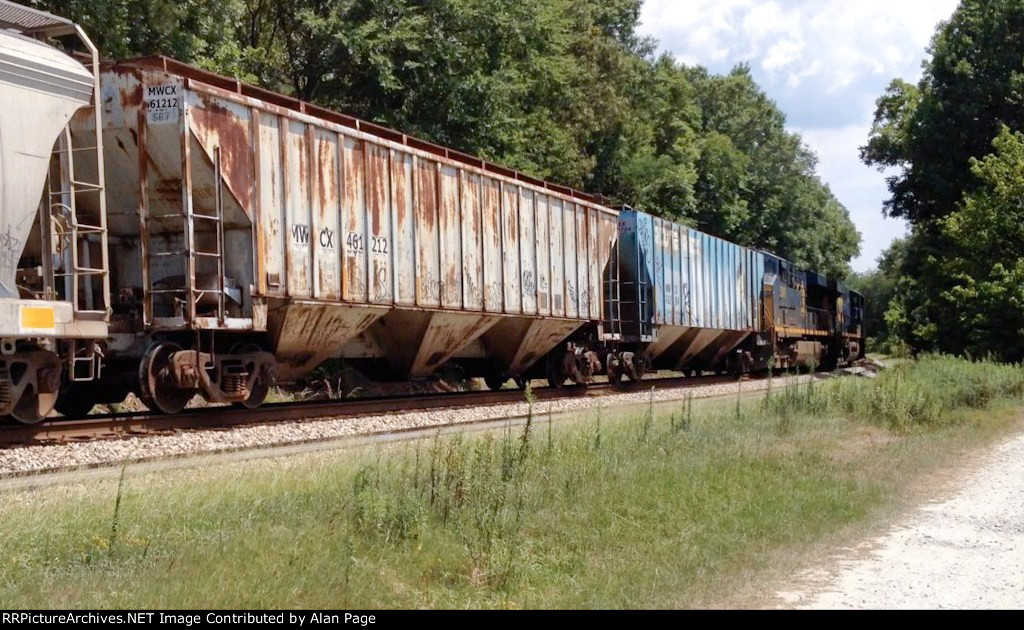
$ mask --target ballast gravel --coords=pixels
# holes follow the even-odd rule
[[[274,423],[209,430],[196,430],[167,435],[140,436],[123,439],[0,449],[0,477],[38,472],[110,465],[133,461],[140,461],[326,441],[372,434],[453,425],[522,416],[528,412],[528,405],[524,402],[489,406],[389,413],[382,415]],[[577,397],[535,403],[535,414],[562,414],[595,410],[599,405],[606,408],[647,403],[653,394],[649,391],[586,397]],[[653,398],[656,403],[683,400],[690,396],[704,398],[763,390],[769,386],[768,379],[734,383],[654,390]],[[790,376],[773,379],[773,388],[808,381],[809,376]]]
[[[966,477],[957,493],[951,499],[919,507],[903,522],[886,535],[865,541],[829,567],[810,569],[796,579],[801,588],[778,594],[788,607],[819,609],[1016,609],[1024,607],[1024,435],[1020,435],[998,446]]]

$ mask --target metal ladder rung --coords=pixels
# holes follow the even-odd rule
[[[57,149],[52,151],[52,154],[56,155],[60,155],[64,154],[77,152],[82,151],[95,151],[99,148],[95,146],[89,146],[87,147],[76,147],[69,150],[63,149]]]
[[[183,256],[188,254],[188,252],[184,250],[178,250],[180,251],[160,252],[150,252],[149,257],[166,257]]]
[[[198,257],[213,258],[217,258],[221,257],[219,253],[211,252],[193,251],[193,254]]]
[[[101,233],[105,230],[98,226],[82,225],[78,225],[76,229],[79,235],[88,234],[96,234]]]
[[[151,289],[150,292],[152,294],[179,294],[184,295],[189,291],[183,287],[178,289]]]
[[[215,222],[219,222],[222,220],[218,217],[209,215],[197,214],[193,214],[193,218],[198,219],[211,221]]]

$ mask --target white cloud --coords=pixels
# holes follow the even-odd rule
[[[664,47],[683,58],[705,63],[727,59],[722,51],[728,49],[739,53],[737,61],[748,60],[767,73],[785,72],[787,78],[818,75],[824,77],[826,90],[839,90],[867,74],[890,75],[904,72],[909,64],[915,66],[938,21],[949,17],[958,0],[792,0],[785,2],[770,0],[646,0],[642,11],[643,28],[660,39]]]
[[[756,79],[787,115],[787,120],[819,156],[819,173],[849,210],[863,237],[861,256],[853,262],[855,270],[867,269],[893,238],[906,232],[903,222],[882,218],[881,205],[887,194],[884,175],[859,163],[858,148],[866,142],[875,100],[894,76],[916,82],[937,23],[950,17],[959,0],[646,0],[643,7],[641,31],[657,38],[662,48],[686,63],[703,65],[721,73],[742,62],[749,62]]]

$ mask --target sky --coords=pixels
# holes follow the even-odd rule
[[[903,221],[882,217],[882,203],[888,196],[884,174],[859,162],[859,147],[865,145],[874,115],[875,101],[894,77],[917,83],[937,23],[950,17],[959,0],[644,0],[640,32],[658,39],[660,51],[668,52],[684,63],[701,65],[716,73],[726,73],[738,63],[749,62],[754,78],[787,116],[787,129],[800,134],[819,159],[818,173],[848,210],[862,236],[861,255],[851,262],[855,271],[873,269],[877,258],[893,239],[907,233]]]

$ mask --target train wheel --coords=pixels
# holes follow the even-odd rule
[[[549,387],[559,389],[563,387],[567,378],[563,365],[564,357],[554,354],[549,356],[546,367],[546,375]]]
[[[257,381],[250,392],[249,396],[238,404],[248,409],[254,409],[262,405],[265,401],[269,393],[270,385],[257,379]]]
[[[529,380],[522,376],[514,376],[513,379],[516,386],[519,390],[525,390],[529,381]]]
[[[171,355],[182,350],[181,346],[172,342],[154,343],[146,352],[140,365],[140,399],[152,411],[158,411],[170,415],[180,413],[191,399],[195,392],[177,387],[170,372]]]
[[[605,365],[608,382],[614,385],[620,385],[622,376],[620,360],[614,353],[610,353],[607,355]]]
[[[645,373],[644,358],[638,358],[631,352],[627,352],[622,354],[623,371],[631,382],[639,382],[643,377]]]
[[[504,375],[495,373],[485,375],[484,379],[485,383],[490,390],[495,391],[501,390],[507,379]]]
[[[237,404],[247,409],[254,409],[262,405],[265,401],[269,393],[271,385],[264,378],[259,378],[255,382],[247,398]],[[262,352],[262,348],[257,345],[252,343],[237,345],[231,348],[230,354],[248,354]]]
[[[61,374],[61,363],[57,356],[49,352],[38,352],[32,354],[18,381],[24,384],[21,396],[10,413],[15,420],[24,424],[36,424],[48,416],[53,410],[57,401],[60,388]]]
[[[10,414],[14,419],[24,424],[35,424],[41,421],[53,411],[57,401],[57,393],[40,393],[35,389],[26,389]]]

